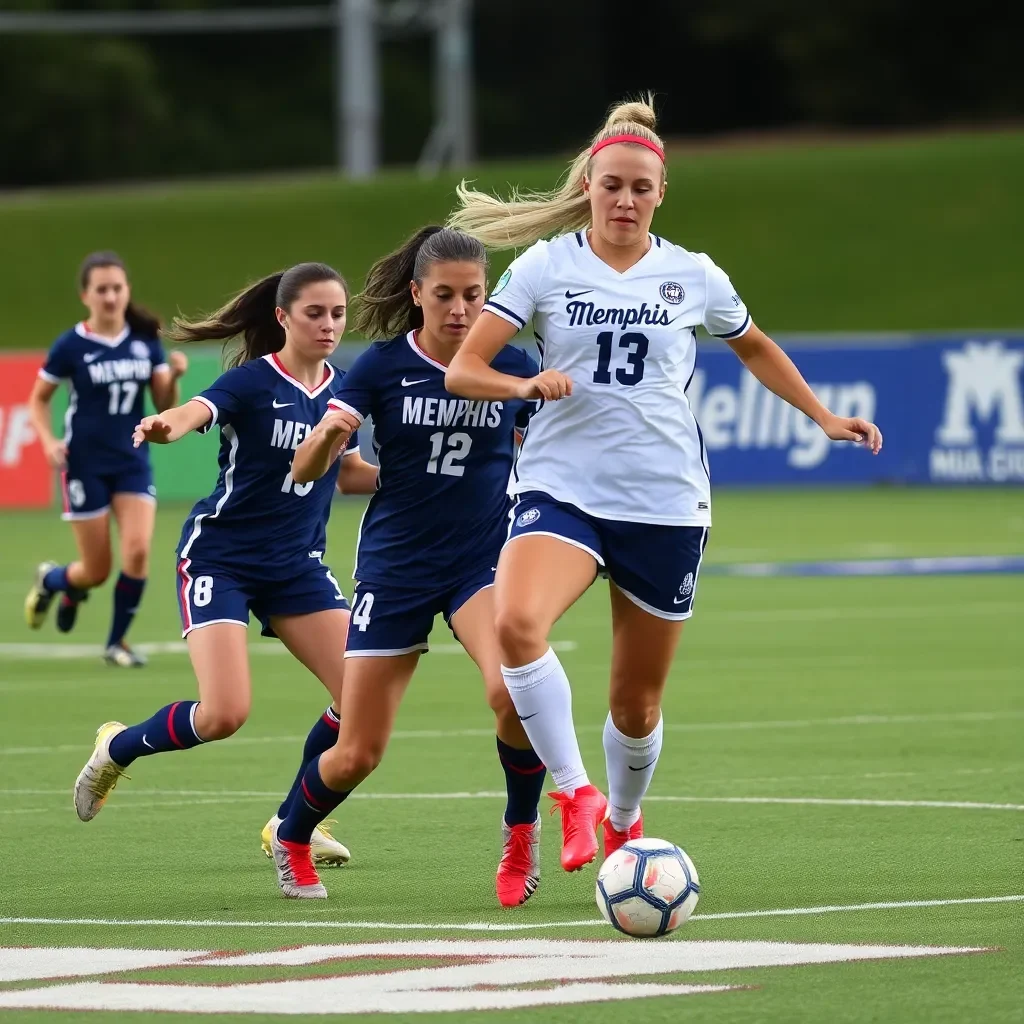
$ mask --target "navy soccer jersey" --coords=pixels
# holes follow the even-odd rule
[[[154,371],[167,366],[161,342],[157,338],[135,332],[126,327],[116,339],[106,339],[91,332],[81,323],[56,339],[38,376],[54,385],[66,380],[69,391],[69,403],[65,419],[64,438],[68,448],[68,475],[117,473],[148,464],[147,446],[133,448],[132,437],[134,428],[144,416],[144,394]]]
[[[268,355],[227,371],[195,399],[211,410],[212,418],[201,432],[220,426],[219,474],[214,492],[197,503],[185,523],[177,550],[179,557],[200,565],[229,568],[233,574],[252,580],[282,580],[301,574],[311,559],[320,560],[326,546],[326,527],[341,460],[336,461],[322,479],[297,485],[290,474],[294,451],[324,415],[341,375],[328,363],[321,384],[311,391],[290,375],[276,355]],[[358,438],[352,437],[346,453],[357,451]]]
[[[449,394],[444,387],[445,366],[425,354],[412,333],[387,342],[376,343],[358,357],[339,387],[333,404],[373,421],[373,444],[380,465],[377,492],[371,497],[361,525],[354,578],[360,581],[421,588],[494,566],[507,531],[508,485],[515,458],[515,431],[525,429],[536,403],[521,401],[472,401]],[[536,362],[521,349],[506,345],[491,364],[502,373],[528,378],[539,373]]]

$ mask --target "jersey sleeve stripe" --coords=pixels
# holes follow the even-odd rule
[[[41,368],[38,372],[38,377],[43,380],[52,384],[60,384],[60,378],[52,374]]]
[[[343,458],[354,454],[358,454],[361,446],[357,445],[351,448],[346,448],[342,454]]]
[[[158,371],[169,370],[169,364],[166,362],[162,362],[153,366],[152,371],[154,373]]]
[[[211,412],[211,418],[209,422],[196,429],[200,434],[205,433],[212,429],[217,423],[218,419],[218,409],[216,405],[208,399],[203,396],[196,395],[190,401],[198,402],[206,407]]]
[[[718,339],[726,340],[739,337],[745,333],[752,325],[752,321],[749,313],[740,327],[732,332],[720,335],[715,335]]]
[[[483,308],[497,315],[520,328],[525,327],[526,321],[516,313],[497,303],[492,300],[488,300],[485,304]]]
[[[360,424],[364,421],[364,416],[356,409],[350,405],[336,398],[330,398],[327,403],[328,409],[333,409],[347,412],[357,418]]]

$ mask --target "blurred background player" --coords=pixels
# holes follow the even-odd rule
[[[334,409],[296,452],[293,471],[296,481],[322,477],[335,457],[340,439],[370,416],[380,465],[379,484],[361,523],[354,577],[357,581],[346,656],[346,675],[338,743],[307,768],[299,797],[273,839],[281,887],[288,896],[326,897],[309,860],[310,829],[378,766],[387,744],[400,701],[427,645],[435,616],[440,612],[481,672],[489,704],[495,713],[498,755],[506,776],[507,804],[502,821],[503,850],[496,877],[496,892],[503,906],[525,903],[539,885],[539,803],[545,770],[529,742],[502,680],[494,623],[493,582],[497,558],[507,530],[508,485],[516,450],[516,431],[525,429],[534,403],[517,400],[471,402],[451,396],[444,387],[445,369],[477,318],[485,300],[487,260],[484,246],[466,234],[429,226],[371,268],[355,322],[365,337],[393,339],[374,343],[351,367],[330,405]],[[496,356],[498,364],[514,378],[533,378],[539,367],[523,350],[509,346]]]
[[[127,645],[124,639],[142,599],[149,568],[149,557],[155,519],[156,494],[147,446],[132,446],[132,431],[143,415],[145,390],[149,387],[155,408],[162,412],[178,402],[178,381],[188,367],[185,355],[174,351],[166,358],[159,338],[160,320],[133,301],[126,268],[114,252],[95,252],[86,257],[79,272],[80,298],[88,310],[88,318],[60,336],[51,348],[29,399],[31,420],[51,465],[61,470],[65,520],[70,522],[80,558],[68,564],[41,562],[24,607],[29,628],[40,629],[55,595],[60,594],[56,615],[56,627],[64,633],[73,629],[80,603],[109,577],[112,561],[109,515],[116,520],[120,544],[120,573],[114,588],[112,621],[104,652],[106,662],[121,667],[144,665],[144,659]],[[51,401],[62,380],[68,384],[69,401],[61,440],[52,431]]]
[[[85,822],[97,815],[125,768],[139,757],[193,746],[233,735],[247,719],[252,698],[246,638],[250,610],[261,622],[264,635],[275,636],[325,685],[335,703],[314,725],[306,744],[309,756],[333,744],[337,728],[336,702],[340,695],[349,606],[334,575],[323,561],[332,495],[340,474],[350,490],[365,493],[375,485],[376,469],[359,458],[357,444],[316,483],[296,483],[290,473],[294,446],[321,420],[340,377],[328,361],[346,325],[347,291],[342,276],[325,264],[305,263],[257,282],[205,321],[177,322],[170,335],[180,341],[219,340],[242,336],[243,342],[229,369],[208,388],[184,405],[141,420],[134,432],[134,442],[174,443],[190,431],[220,426],[219,475],[213,494],[196,504],[184,525],[178,547],[178,597],[183,632],[198,684],[199,701],[177,700],[134,727],[110,721],[99,728],[94,751],[74,785],[77,815]],[[349,853],[323,829],[316,837],[320,859],[343,864]]]
[[[497,629],[504,679],[532,744],[555,778],[563,828],[562,867],[576,871],[597,856],[596,831],[604,821],[605,856],[643,833],[642,804],[662,748],[661,696],[685,620],[690,616],[711,520],[710,480],[702,436],[685,394],[695,366],[697,325],[726,340],[758,381],[816,422],[830,439],[862,442],[876,454],[882,443],[877,427],[861,419],[836,417],[819,402],[790,359],[752,320],[726,274],[705,254],[696,254],[648,233],[666,188],[664,154],[649,101],[615,106],[590,146],[576,158],[558,190],[504,202],[462,186],[453,223],[493,248],[532,246],[512,263],[445,373],[451,393],[477,400],[544,399],[516,466],[518,498],[496,581]],[[609,712],[604,729],[609,801],[590,783],[576,740],[568,678],[547,639],[552,625],[587,590],[600,570],[610,579],[613,641]],[[530,382],[503,371],[499,354],[532,317],[545,370]]]

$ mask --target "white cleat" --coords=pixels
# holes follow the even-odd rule
[[[120,777],[128,778],[123,769],[112,760],[109,754],[110,741],[127,728],[120,722],[107,722],[98,729],[93,753],[77,778],[74,789],[74,801],[77,814],[81,821],[90,821],[99,813]]]
[[[332,835],[328,827],[334,819],[327,819],[316,827],[311,837],[311,852],[314,865],[319,868],[344,866],[351,860],[350,850]],[[261,832],[261,843],[264,854],[269,858],[273,857],[271,846],[271,828],[280,825],[282,819],[275,814]]]
[[[313,865],[310,846],[286,841],[279,838],[278,834],[279,822],[272,822],[270,828],[271,851],[277,874],[278,885],[286,897],[304,899],[326,899],[328,895]]]

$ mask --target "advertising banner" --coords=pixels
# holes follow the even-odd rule
[[[41,446],[29,420],[28,399],[43,360],[43,353],[2,353],[0,357],[0,508],[29,508],[46,507],[51,504],[54,491],[54,474],[48,466]]]
[[[788,341],[784,346],[820,399],[840,416],[862,416],[876,422],[884,433],[884,449],[878,457],[869,457],[850,443],[830,443],[817,426],[763,388],[724,345],[701,344],[688,397],[702,431],[714,484],[833,484],[883,482],[926,484],[1024,484],[1024,336],[998,339],[940,338],[858,340]]]
[[[817,426],[762,387],[725,345],[700,341],[696,369],[687,393],[701,429],[714,485],[834,485],[880,483],[1005,485],[1024,483],[1024,337],[873,337],[869,338],[785,339],[781,342],[822,401],[840,415],[862,416],[878,423],[884,434],[884,451],[874,458],[849,443],[830,443]],[[0,384],[0,505],[47,504],[53,491],[52,478],[28,423],[26,400],[42,356],[4,356]],[[172,446],[153,446],[151,450],[160,500],[193,500],[209,492],[216,477],[216,438],[193,435]],[[180,387],[184,399],[213,382],[222,367],[219,348],[190,349],[190,368]],[[334,359],[338,366],[349,366],[364,346],[345,342]],[[54,398],[55,428],[59,432],[66,401],[63,387]]]

